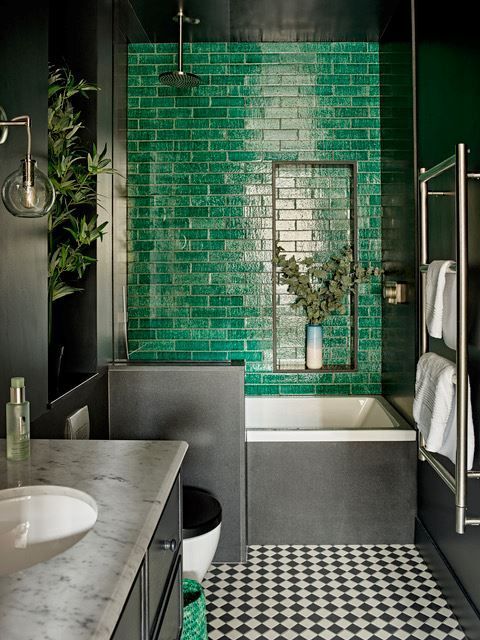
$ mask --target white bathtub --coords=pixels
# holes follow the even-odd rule
[[[365,441],[415,441],[417,432],[381,397],[355,396],[332,397],[311,396],[247,396],[245,402],[246,442],[322,442]]]

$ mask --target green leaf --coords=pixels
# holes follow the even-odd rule
[[[79,291],[83,290],[82,288],[70,286],[65,284],[61,283],[58,287],[54,288],[51,293],[52,302],[61,298]]]

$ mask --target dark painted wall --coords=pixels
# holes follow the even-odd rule
[[[412,48],[412,26],[409,0],[402,0],[380,43],[381,129],[381,150],[382,210],[383,266],[385,270],[385,280],[408,283],[408,298],[406,304],[392,305],[383,301],[382,362],[382,378],[383,392],[392,404],[403,413],[407,419],[411,417],[415,375],[416,347],[415,343],[416,321],[415,264],[415,218],[414,197],[415,191],[414,164]]]
[[[200,19],[200,24],[195,26],[193,30],[186,28],[186,39],[192,38],[198,42],[210,41],[261,42],[377,41],[385,29],[399,0],[295,0],[263,0],[259,3],[252,0],[188,0],[184,5],[186,14]],[[176,42],[178,32],[171,20],[178,10],[179,0],[163,0],[159,3],[148,0],[131,0],[153,42]]]
[[[465,142],[470,148],[469,169],[477,172],[480,168],[480,128],[478,124],[478,106],[480,102],[480,44],[477,26],[471,15],[471,3],[463,0],[450,5],[448,15],[438,11],[438,5],[431,0],[417,1],[416,26],[418,108],[418,165],[428,167],[453,154],[457,142]],[[419,464],[419,517],[475,607],[480,610],[480,581],[477,576],[480,563],[480,529],[469,527],[464,535],[454,534],[454,497],[426,464]],[[479,313],[478,280],[478,266],[480,262],[480,234],[478,228],[480,209],[478,184],[470,184],[469,189],[469,263],[469,369],[475,423],[480,424],[479,406],[480,394],[480,344],[477,318]],[[454,258],[453,202],[431,198],[429,204],[431,253],[429,258]],[[480,512],[480,488],[477,481],[469,480],[469,515],[478,516]],[[438,341],[431,341],[430,350],[440,351]],[[476,630],[469,637],[480,637],[480,628],[477,620]],[[457,615],[462,616],[461,608],[457,608]]]
[[[37,416],[46,408],[47,396],[47,254],[46,219],[22,219],[11,216],[0,202],[0,406],[8,400],[10,376],[25,375],[32,416]],[[25,114],[31,115],[33,130],[33,154],[41,170],[46,172],[47,160],[47,77],[48,73],[47,2],[41,1],[24,5],[13,2],[2,3],[2,35],[0,39],[0,101],[9,118]],[[26,133],[23,129],[10,130],[8,141],[0,147],[0,183],[19,166],[21,157],[26,154]],[[3,407],[0,411],[0,438],[4,435],[5,415]]]
[[[108,383],[107,368],[103,368],[90,379],[56,400],[49,406],[49,410],[42,414],[39,418],[32,422],[31,429],[31,438],[58,438],[62,439],[64,435],[66,418],[80,408],[86,405],[89,409],[90,425],[90,439],[109,439],[108,416]]]

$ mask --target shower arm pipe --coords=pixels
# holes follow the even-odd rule
[[[480,471],[467,471],[468,382],[467,304],[468,288],[468,205],[467,182],[469,178],[479,179],[480,174],[469,174],[467,170],[467,149],[465,144],[461,143],[456,146],[456,154],[429,170],[421,169],[418,178],[419,182],[420,218],[419,222],[420,238],[419,255],[421,276],[420,305],[420,337],[419,352],[420,356],[428,351],[428,337],[425,319],[425,291],[426,279],[425,268],[428,258],[428,180],[432,179],[455,166],[456,260],[457,304],[456,395],[457,425],[457,441],[455,477],[426,449],[424,439],[420,435],[419,446],[419,459],[428,462],[455,495],[455,511],[456,533],[464,534],[466,525],[480,525],[480,518],[470,518],[466,517],[467,503],[467,480],[471,478],[480,479]]]
[[[182,8],[180,8],[178,14],[179,31],[178,54],[178,71],[183,74],[183,18],[184,16]]]

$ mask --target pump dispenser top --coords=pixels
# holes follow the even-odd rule
[[[30,457],[30,414],[29,403],[25,398],[25,381],[23,377],[11,377],[10,400],[6,406],[6,449],[7,459],[14,461],[24,460]]]
[[[22,377],[11,377],[10,398],[10,402],[17,404],[25,402],[25,379]]]

